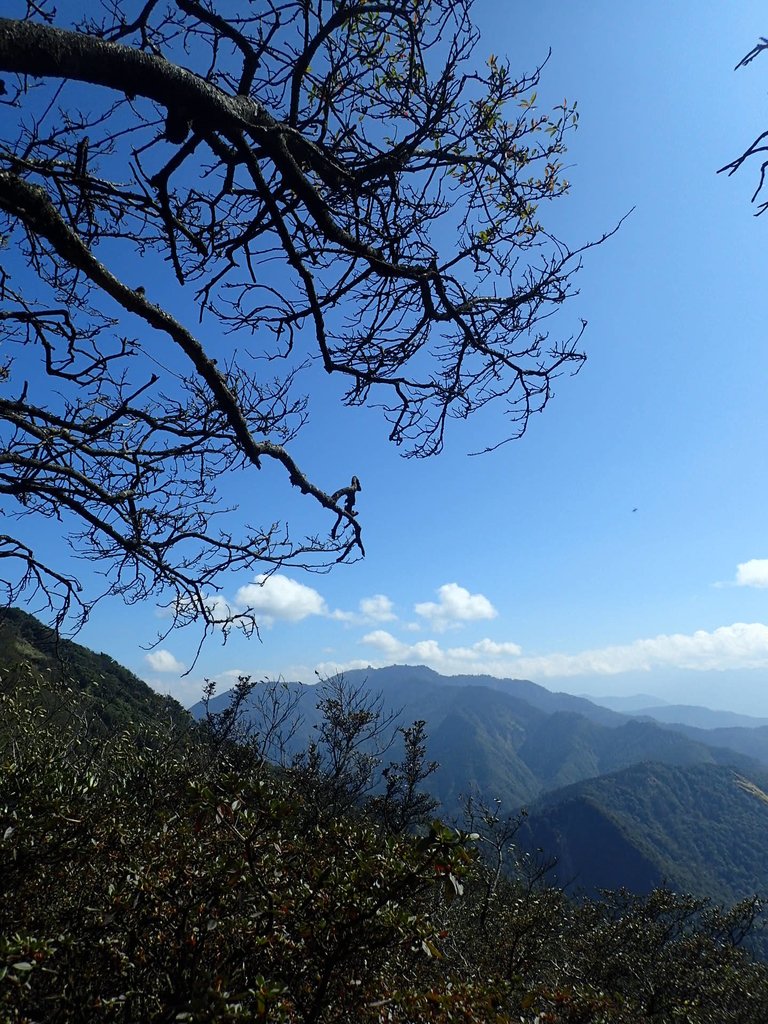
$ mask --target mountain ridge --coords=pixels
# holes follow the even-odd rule
[[[347,673],[346,684],[382,692],[387,705],[403,708],[401,723],[424,718],[429,733],[428,756],[442,762],[442,769],[429,780],[445,814],[461,816],[462,797],[476,792],[491,800],[499,796],[506,814],[526,805],[530,809],[518,839],[534,851],[541,847],[559,858],[557,881],[592,891],[623,886],[646,892],[665,881],[690,892],[730,901],[757,889],[768,892],[768,872],[763,863],[764,836],[768,833],[768,768],[741,752],[713,744],[723,730],[679,729],[634,716],[609,712],[608,718],[587,700],[555,693],[526,680],[498,680],[486,687],[488,676],[442,676],[423,665]],[[4,682],[22,668],[44,682],[67,679],[109,727],[118,725],[123,717],[168,715],[169,703],[108,656],[60,639],[23,611],[0,611],[0,669]],[[317,723],[318,688],[288,683],[307,719],[298,733],[297,744],[305,744]],[[212,712],[225,707],[231,697],[226,692],[211,699]],[[762,729],[731,731],[763,741]],[[195,706],[192,716],[201,718],[202,706]]]

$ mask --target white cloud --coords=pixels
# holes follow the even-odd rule
[[[317,682],[318,677],[323,680],[342,674],[346,671],[376,667],[380,667],[380,662],[374,667],[369,659],[352,659],[345,661],[329,661],[318,663],[314,669],[304,681],[308,681]]]
[[[226,598],[218,594],[212,594],[205,597],[204,601],[206,609],[212,617],[214,624],[221,625],[231,620],[237,615],[239,610],[234,603],[230,603]]]
[[[271,627],[276,620],[295,623],[312,616],[320,616],[350,625],[368,625],[379,622],[390,622],[398,620],[392,600],[388,596],[378,593],[360,600],[357,611],[330,610],[323,596],[315,589],[278,573],[257,575],[251,583],[241,586],[231,600],[219,595],[205,596],[205,607],[221,621],[232,618],[248,610],[253,613],[259,626]]]
[[[437,640],[431,639],[408,643],[403,643],[386,630],[376,630],[363,637],[361,642],[376,648],[384,658],[379,664],[401,663],[424,664],[447,674],[466,672],[508,675],[512,664],[510,660],[521,654],[521,648],[515,642],[499,643],[485,638],[470,646],[443,649]]]
[[[517,644],[513,642],[505,642],[499,643],[486,638],[474,644],[471,649],[475,653],[479,655],[487,655],[498,656],[502,655],[517,656],[522,653],[522,648]]]
[[[397,616],[393,610],[394,606],[390,598],[382,594],[377,594],[360,600],[357,612],[338,610],[331,612],[329,617],[335,620],[351,624],[363,625],[378,622],[389,622],[397,620]]]
[[[650,638],[639,639],[627,645],[617,645],[570,655],[557,654],[518,659],[519,669],[532,676],[573,676],[594,674],[609,675],[632,671],[649,671],[666,667],[695,670],[723,670],[747,668],[768,668],[768,625],[760,623],[735,623],[712,631],[698,630],[691,634],[663,634]]]
[[[394,621],[397,617],[393,610],[393,603],[390,598],[382,594],[376,594],[370,597],[362,599],[359,605],[361,614],[370,620],[379,622]]]
[[[465,588],[454,582],[445,584],[438,589],[439,602],[420,602],[414,606],[416,614],[429,620],[432,627],[439,632],[459,625],[464,622],[493,619],[497,617],[498,613],[489,600],[483,594],[472,594]]]
[[[442,657],[442,653],[436,640],[419,641],[413,644],[407,644],[397,639],[390,633],[384,630],[376,630],[363,637],[361,642],[371,645],[380,651],[391,662],[405,663],[403,662],[431,664]]]
[[[240,608],[250,608],[264,624],[270,625],[277,619],[295,623],[313,615],[329,615],[325,601],[317,590],[278,574],[261,574],[255,577],[254,582],[238,589],[235,600]]]
[[[164,649],[159,649],[149,653],[145,656],[145,660],[154,671],[161,673],[173,673],[182,674],[187,667],[181,662],[170,652]]]
[[[738,564],[737,568],[735,584],[739,586],[762,588],[768,588],[768,559],[751,559],[746,562]]]
[[[202,596],[199,600],[188,597],[181,598],[159,607],[156,611],[157,616],[162,619],[167,619],[177,615],[183,618],[191,618],[201,613],[204,609],[210,616],[216,624],[220,624],[234,617],[237,613],[238,609],[220,594],[213,593]]]
[[[339,621],[349,624],[359,623],[360,617],[357,613],[350,611],[345,611],[340,609],[336,609],[329,613],[329,617],[335,621]]]
[[[661,670],[669,668],[705,671],[762,668],[768,670],[768,625],[760,623],[736,623],[710,631],[700,630],[690,634],[665,634],[636,640],[628,644],[611,646],[574,653],[558,653],[524,656],[521,647],[513,642],[499,642],[486,638],[468,646],[442,647],[437,640],[426,640],[413,643],[403,642],[385,630],[375,630],[364,636],[361,642],[376,650],[378,657],[376,666],[394,663],[407,664],[425,664],[444,674],[486,674],[501,677],[540,679],[554,677],[613,675],[627,672]]]

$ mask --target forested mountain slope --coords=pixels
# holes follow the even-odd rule
[[[558,858],[556,881],[591,891],[622,886],[644,893],[664,881],[678,889],[729,901],[768,888],[764,851],[768,825],[768,783],[756,762],[732,750],[708,745],[655,722],[618,715],[610,726],[565,709],[549,713],[516,695],[521,691],[533,695],[540,705],[559,705],[561,694],[543,698],[540,687],[461,685],[422,668],[397,667],[372,674],[372,681],[381,683],[381,709],[401,712],[389,727],[422,719],[427,722],[428,756],[441,766],[426,782],[446,817],[461,817],[462,797],[471,793],[501,800],[505,812],[528,804],[531,810],[520,840]],[[73,686],[79,706],[105,728],[185,722],[185,714],[107,656],[66,641],[57,641],[51,631],[21,611],[0,612],[0,673],[4,688],[26,686],[53,706],[67,686]],[[292,758],[318,737],[323,713],[317,706],[324,688],[288,684],[274,692],[290,694],[302,719],[286,751]],[[344,681],[366,701],[372,692],[353,675]],[[225,693],[211,700],[210,711],[224,709],[231,696]],[[395,746],[378,754],[382,767],[398,756]],[[258,683],[250,707],[264,709],[257,698],[269,693]],[[721,731],[685,730],[710,741]],[[739,730],[735,733],[760,734],[762,730]]]
[[[57,637],[54,631],[26,612],[13,608],[0,608],[0,687],[4,685],[3,680],[13,681],[14,685],[25,678],[34,683],[39,696],[53,706],[58,699],[56,695],[63,685],[74,687],[81,696],[81,706],[89,709],[92,717],[107,727],[168,717],[178,720],[187,719],[187,714],[178,702],[160,695],[144,682],[105,653],[98,653],[69,640]]]
[[[484,685],[491,677],[444,677],[422,666],[395,666],[383,669],[345,673],[344,684],[363,693],[380,694],[384,708],[398,713],[401,724],[423,719],[427,724],[429,755],[441,764],[430,783],[446,814],[457,814],[462,794],[479,792],[491,798],[502,797],[507,807],[525,805],[544,792],[636,764],[656,761],[673,765],[724,764],[747,770],[754,766],[750,757],[726,748],[705,743],[655,723],[599,709],[587,700],[549,692],[536,684],[520,680],[494,680],[494,687]],[[319,715],[316,705],[323,687],[303,687],[298,684],[286,684],[295,695],[302,721],[292,740],[296,751],[311,740]],[[209,704],[213,711],[225,708],[229,696],[222,693]],[[260,710],[251,704],[257,729]],[[204,712],[201,704],[191,710],[198,717]],[[588,711],[590,716],[574,711],[574,707]]]
[[[679,764],[643,763],[548,793],[533,804],[519,837],[532,848],[542,847],[558,861],[551,878],[591,894],[621,885],[643,894],[663,882],[672,888],[729,902],[757,893],[768,893],[768,859],[765,854],[768,831],[768,772],[752,771],[747,774],[719,764]]]
[[[354,776],[336,777],[333,758],[312,759],[280,772],[260,759],[252,747],[223,739],[216,729],[163,720],[138,726],[128,721],[108,734],[91,731],[83,715],[44,715],[28,699],[35,689],[24,664],[5,671],[0,707],[8,732],[0,735],[0,1019],[11,1024],[45,1020],[46,1024],[240,1020],[268,1024],[486,1024],[492,1021],[548,1024],[764,1024],[768,1014],[768,969],[738,945],[760,907],[755,901],[725,912],[663,889],[641,899],[621,893],[579,902],[528,874],[523,861],[509,861],[510,874],[500,876],[481,857],[496,825],[478,835],[424,820],[416,835],[381,814],[380,799],[357,799]],[[316,734],[343,754],[346,739],[325,718]],[[77,713],[80,690],[69,692]]]

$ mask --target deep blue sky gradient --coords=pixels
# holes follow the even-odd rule
[[[530,69],[552,49],[537,100],[543,110],[566,98],[578,100],[581,120],[567,157],[572,193],[547,214],[550,228],[574,245],[595,238],[635,208],[614,238],[586,255],[577,296],[551,328],[567,335],[585,317],[588,361],[578,377],[560,379],[555,400],[521,440],[477,459],[465,454],[504,434],[498,412],[453,426],[444,455],[428,462],[403,461],[388,443],[386,425],[375,412],[339,409],[336,383],[326,384],[295,454],[318,478],[344,483],[353,472],[364,482],[359,504],[368,556],[327,576],[286,576],[313,591],[274,591],[260,641],[209,642],[191,674],[182,679],[175,662],[190,666],[194,638],[172,635],[148,663],[144,648],[162,623],[155,608],[100,604],[79,639],[127,664],[154,685],[192,702],[205,675],[226,681],[239,671],[312,679],[315,671],[402,660],[427,662],[439,670],[525,675],[554,688],[597,693],[643,691],[670,698],[768,714],[768,589],[734,585],[738,564],[768,558],[768,402],[768,336],[764,306],[768,273],[768,216],[755,220],[749,203],[757,167],[729,179],[715,172],[768,126],[768,55],[736,73],[734,66],[768,28],[764,4],[689,0],[627,4],[608,0],[478,1],[475,12],[484,37],[478,55],[508,55],[516,69]],[[360,612],[359,601],[385,594],[396,618],[375,614]],[[241,480],[223,481],[223,490],[246,508],[250,498]],[[445,585],[450,608],[414,611]],[[231,580],[231,595],[251,579]]]

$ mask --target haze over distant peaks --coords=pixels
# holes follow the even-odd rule
[[[617,695],[597,696],[586,693],[578,695],[592,702],[618,712],[631,714],[642,709],[653,706],[662,706],[669,703],[655,695],[640,693],[629,695]]]

